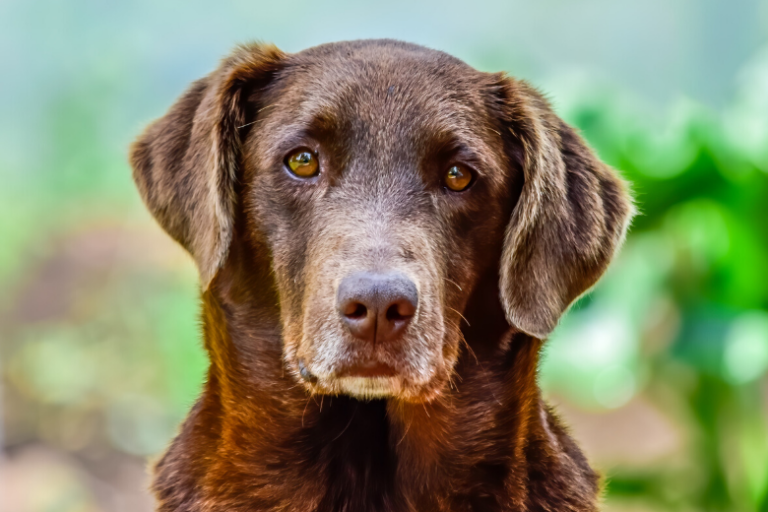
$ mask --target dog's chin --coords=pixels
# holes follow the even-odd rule
[[[355,398],[366,400],[381,398],[393,398],[399,396],[402,390],[402,383],[400,378],[396,376],[377,376],[373,377],[353,376],[336,378],[336,385],[342,394],[348,395]]]
[[[417,403],[430,402],[442,393],[443,388],[448,385],[440,379],[434,378],[424,383],[415,384],[399,375],[382,375],[378,376],[337,376],[329,378],[320,378],[311,383],[304,382],[310,393],[325,395],[345,395],[360,400],[388,399],[411,403]]]

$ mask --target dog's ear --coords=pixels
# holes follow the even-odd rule
[[[180,97],[167,114],[150,125],[131,147],[130,156],[134,180],[147,207],[165,231],[185,248],[193,257],[198,267],[203,289],[207,288],[225,258],[231,241],[236,200],[235,187],[240,161],[240,145],[245,132],[242,128],[253,120],[258,108],[259,94],[281,68],[285,56],[274,46],[254,44],[240,47],[211,74],[195,83]]]
[[[501,298],[509,323],[521,331],[538,338],[544,338],[549,335],[572,302],[594,285],[606,269],[615,252],[623,241],[634,208],[626,186],[613,170],[599,160],[575,131],[554,114],[547,102],[539,93],[525,83],[495,74],[491,89],[491,110],[502,128],[510,160],[516,160],[523,171],[523,187],[506,230],[500,272],[500,288]]]

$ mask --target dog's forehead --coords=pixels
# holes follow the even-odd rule
[[[486,76],[450,55],[418,46],[385,40],[328,44],[303,51],[289,57],[283,74],[285,85],[280,100],[282,112],[290,111],[297,121],[307,123],[318,117],[357,120],[373,131],[378,132],[397,129],[401,133],[410,126],[417,130],[426,123],[433,129],[449,128],[457,130],[477,128],[479,122],[485,122],[483,103],[483,82]]]
[[[328,44],[302,51],[289,57],[287,65],[295,70],[301,69],[313,78],[307,88],[320,95],[325,91],[339,91],[355,83],[360,90],[355,92],[369,91],[378,96],[383,89],[391,93],[391,87],[409,88],[415,99],[448,93],[468,92],[481,73],[460,60],[446,53],[415,45],[386,40],[374,40]]]

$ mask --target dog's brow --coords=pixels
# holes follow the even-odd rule
[[[280,122],[288,134],[292,132],[295,137],[311,137],[319,139],[326,138],[340,132],[345,124],[332,107],[325,106],[317,107],[313,106],[312,108],[293,110],[286,114],[280,115]]]
[[[310,115],[307,127],[309,132],[313,133],[317,132],[328,133],[334,132],[338,130],[342,124],[335,110],[329,107],[324,107],[314,112]]]
[[[487,167],[492,167],[493,163],[489,160],[488,155],[492,153],[491,148],[488,147],[488,143],[478,137],[465,133],[465,130],[457,129],[453,127],[446,127],[448,128],[439,129],[433,137],[433,142],[431,153],[438,155],[446,159],[457,160],[468,164],[481,174],[485,174],[484,169]]]

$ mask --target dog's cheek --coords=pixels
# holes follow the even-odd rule
[[[284,346],[283,351],[284,359],[288,367],[295,372],[299,372],[296,363],[296,356],[303,333],[302,333],[299,310],[297,306],[295,298],[292,300],[288,298],[289,294],[280,292],[280,301],[283,341]]]
[[[303,325],[298,355],[310,363],[315,371],[323,375],[331,373],[335,365],[342,363],[346,353],[344,345],[344,332],[336,308],[336,284],[345,271],[343,258],[338,257],[338,247],[341,243],[330,233],[318,229],[319,235],[311,237],[307,245],[307,265],[303,277],[301,317],[296,319]]]
[[[300,342],[303,337],[302,322],[305,264],[306,260],[304,257],[306,241],[299,230],[285,219],[272,215],[265,211],[265,217],[270,228],[268,233],[268,237],[272,263],[272,270],[278,290],[280,313],[283,333],[284,347],[284,359],[291,369],[298,371],[295,367],[296,354],[300,347]]]
[[[319,281],[316,269],[310,269],[304,293],[301,317],[296,320],[302,324],[302,337],[299,343],[299,351],[298,356],[309,362],[316,372],[326,373],[335,359],[336,352],[333,341],[337,337],[337,328],[332,321],[334,317],[334,312],[331,307],[333,294],[321,291],[330,287]]]
[[[432,394],[434,390],[426,392],[425,389],[440,388],[444,386],[455,362],[455,348],[458,344],[455,329],[451,327],[451,321],[457,312],[447,306],[446,302],[449,283],[444,279],[447,271],[444,246],[437,236],[424,236],[422,245],[416,249],[425,257],[411,270],[420,283],[420,314],[413,334],[416,344],[412,347],[413,365],[422,389],[415,394]]]

